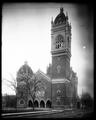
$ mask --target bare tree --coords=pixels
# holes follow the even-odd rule
[[[43,89],[44,91],[45,88],[44,83],[39,79],[40,78],[35,75],[33,75],[31,79],[30,77],[30,79],[26,81],[26,88],[27,86],[28,93],[31,97],[33,101],[33,111],[34,109],[34,103],[36,96],[37,91],[41,91]]]
[[[29,94],[33,101],[33,111],[34,109],[34,103],[36,96],[37,91],[41,91],[43,89],[44,90],[45,89],[44,84],[44,82],[43,84],[39,77],[38,78],[35,74],[30,77],[27,73],[27,75],[20,76],[22,80],[23,78],[24,81],[18,83],[17,79],[15,79],[11,74],[12,80],[13,81],[11,81],[7,79],[3,79],[7,81],[5,82],[9,83],[7,84],[13,91],[14,89],[14,91],[16,95],[16,99],[17,99],[18,89],[22,89],[22,86],[25,90],[26,88],[25,93],[26,91],[27,89],[28,96]],[[23,84],[22,85],[18,85],[21,83],[23,82]]]
[[[16,95],[17,93],[17,80],[11,75],[13,74],[10,74],[12,79],[13,80],[9,80],[5,78],[2,79],[6,82],[6,83],[8,87],[10,87],[15,93]]]
[[[88,108],[93,108],[93,99],[90,94],[91,93],[86,92],[84,93],[83,93],[81,97],[81,101],[83,108],[88,110]]]
[[[12,78],[12,80],[7,80],[9,79],[3,78],[3,79],[6,83],[8,87],[12,89],[15,93],[16,97],[16,102],[17,100],[17,80],[11,75],[13,74],[10,74]],[[17,109],[17,106],[16,107]]]

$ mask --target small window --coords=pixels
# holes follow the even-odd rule
[[[24,104],[24,100],[20,100],[20,104]]]
[[[59,45],[58,43],[58,47],[59,49]]]
[[[67,38],[68,42],[69,40],[69,35]]]

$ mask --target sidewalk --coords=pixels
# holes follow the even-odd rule
[[[49,109],[51,110],[47,110],[43,111],[45,110],[41,111],[38,111],[26,112],[13,113],[6,113],[2,114],[2,118],[4,116],[11,116],[14,115],[12,116],[16,115],[20,115],[31,114],[35,115],[34,114],[46,113],[50,114],[50,113],[63,112],[65,110],[55,110]]]

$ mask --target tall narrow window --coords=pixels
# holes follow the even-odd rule
[[[69,43],[70,45],[69,35],[67,38],[68,44],[68,48],[70,46]]]
[[[56,49],[58,49],[64,47],[64,39],[62,35],[58,35],[56,38]]]

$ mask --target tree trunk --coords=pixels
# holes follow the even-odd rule
[[[16,96],[16,113],[17,111],[17,104],[18,106],[17,99],[17,93]]]

